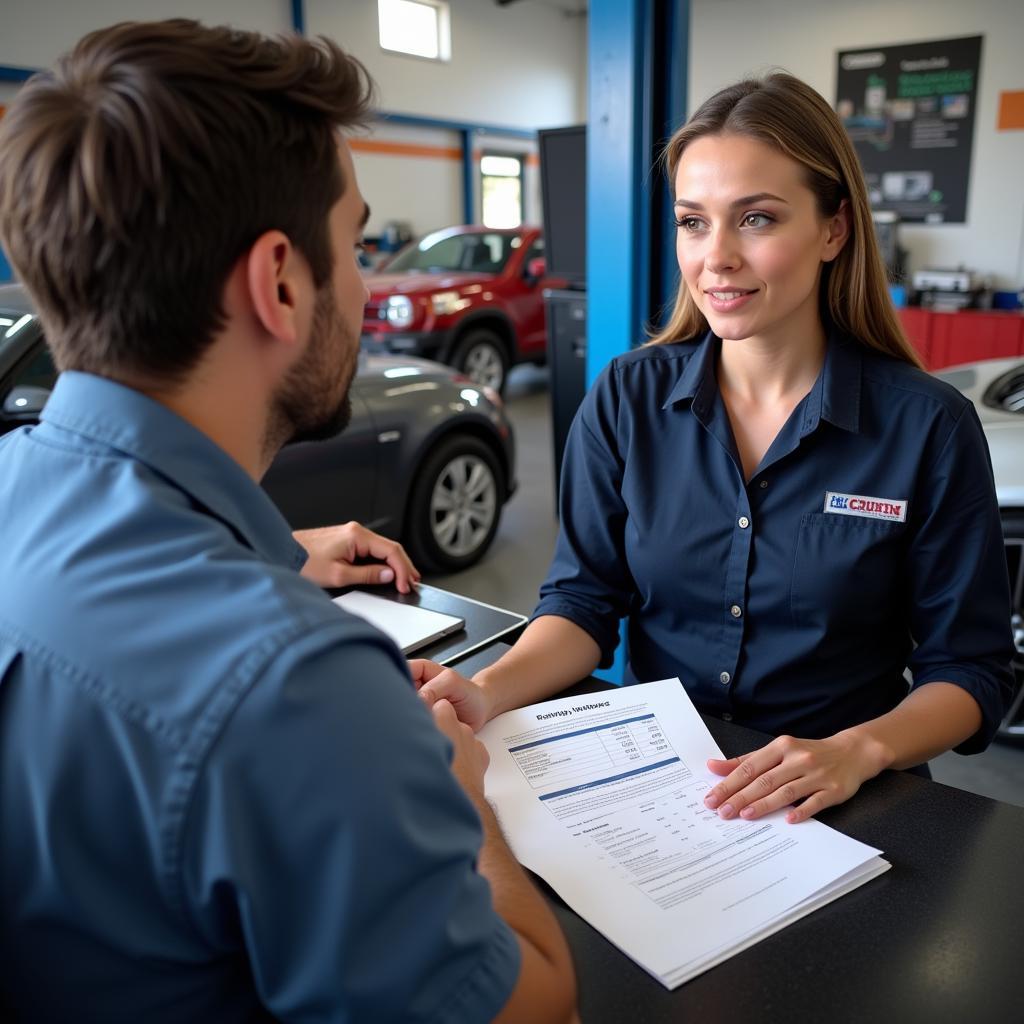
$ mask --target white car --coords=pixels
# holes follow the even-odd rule
[[[935,375],[957,388],[973,401],[982,423],[989,445],[1002,521],[1012,593],[1012,624],[1018,656],[1015,665],[1017,688],[1011,706],[1000,727],[999,738],[1024,743],[1024,361],[1019,357],[1008,359],[990,360],[943,369]]]

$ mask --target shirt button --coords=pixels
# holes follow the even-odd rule
[[[734,604],[730,609],[731,614],[735,618],[739,618],[742,614],[742,610],[739,605]]]
[[[722,684],[728,684],[731,679],[730,673],[723,671],[720,675],[719,679]]]
[[[762,479],[759,485],[761,489],[766,489],[768,486],[768,482],[766,479]]]
[[[741,516],[738,520],[738,524],[741,529],[746,529],[750,524],[749,518],[745,516]]]
[[[731,722],[733,720],[733,716],[729,712],[724,712],[721,717],[723,721],[727,722]]]

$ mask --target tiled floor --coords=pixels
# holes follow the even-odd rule
[[[546,573],[557,531],[554,508],[551,430],[547,370],[526,366],[515,369],[510,379],[507,400],[509,413],[515,427],[518,449],[519,490],[507,506],[493,548],[479,565],[459,575],[429,578],[428,582],[513,610],[529,613],[536,599],[537,590]],[[1024,749],[995,744],[985,753],[966,757],[948,752],[932,762],[933,776],[941,783],[1024,806]]]

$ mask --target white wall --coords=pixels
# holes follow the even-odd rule
[[[377,82],[379,106],[388,112],[530,130],[582,122],[586,115],[586,21],[543,3],[525,1],[502,9],[491,0],[451,0],[452,59],[444,64],[388,53],[379,46],[376,0],[306,0],[306,34],[329,36],[364,62]],[[0,64],[28,67],[48,66],[87,31],[121,20],[180,16],[274,33],[291,30],[291,12],[286,0],[6,0],[0,25]],[[431,151],[461,145],[458,133],[378,123],[367,137],[380,142],[419,145],[421,154],[355,152],[356,173],[372,211],[367,234],[377,234],[386,220],[407,220],[417,233],[464,220],[461,159]],[[535,142],[497,134],[478,135],[474,147],[535,155]],[[541,215],[537,169],[532,162],[525,170],[524,219],[538,223]],[[0,105],[11,102],[17,87],[0,82]]]
[[[691,112],[713,92],[750,73],[781,66],[814,86],[830,103],[834,103],[837,50],[982,34],[983,40],[966,224],[929,226],[903,225],[900,242],[910,251],[910,269],[963,265],[991,277],[994,287],[1015,289],[1024,286],[1024,131],[996,132],[999,91],[1024,88],[1024,0],[732,0],[692,0],[688,97]]]
[[[34,67],[48,66],[87,32],[123,20],[149,20],[176,17],[194,18],[212,24],[228,23],[239,27],[273,33],[291,29],[290,6],[283,0],[4,0],[0,24],[0,64]]]
[[[576,123],[585,116],[584,96],[581,91],[586,62],[577,19],[567,18],[558,8],[527,0],[501,8],[492,0],[450,0],[452,59],[448,62],[436,62],[389,53],[379,46],[376,0],[307,0],[307,33],[328,35],[362,59],[379,84],[381,107],[387,110],[433,117],[444,115],[454,119],[529,129]]]

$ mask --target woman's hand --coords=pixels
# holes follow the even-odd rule
[[[785,816],[788,823],[796,823],[811,817],[823,809],[843,802],[853,796],[864,781],[875,776],[886,765],[886,754],[877,741],[849,730],[822,740],[805,740],[782,735],[757,751],[727,760],[710,759],[707,763],[709,771],[727,777],[711,789],[704,798],[705,806],[718,812],[722,819],[740,818],[750,820],[802,801]]]
[[[342,525],[294,532],[293,537],[310,555],[301,574],[321,586],[335,588],[359,584],[368,585],[393,583],[399,592],[408,593],[414,584],[420,582],[420,574],[412,563],[401,544],[383,537],[352,521]],[[360,559],[375,559],[372,564],[354,564]]]
[[[460,721],[476,732],[492,717],[493,708],[490,696],[482,687],[453,670],[424,659],[413,659],[408,662],[414,684],[420,696],[430,708],[441,699],[450,703]]]

